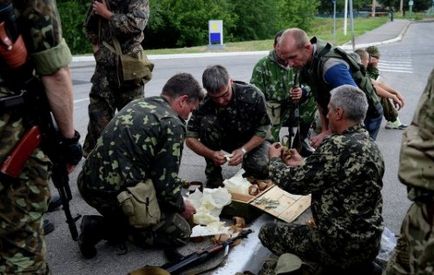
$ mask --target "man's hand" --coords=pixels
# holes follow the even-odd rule
[[[310,140],[311,146],[317,149],[323,140],[325,138],[330,135],[330,131],[326,130],[328,131],[323,131],[319,134],[315,136],[313,136]]]
[[[298,103],[302,96],[302,89],[299,87],[295,87],[290,90],[290,95],[291,99],[294,103]]]
[[[282,153],[282,149],[283,149],[282,145],[279,143],[273,143],[269,148],[269,152],[268,152],[270,160],[272,158],[278,157],[281,157]]]
[[[392,95],[390,98],[393,102],[394,105],[397,110],[400,110],[403,106],[403,101],[400,100],[396,95]]]
[[[237,149],[232,152],[232,156],[229,161],[228,164],[228,165],[233,166],[235,166],[239,164],[243,161],[244,153],[240,147],[239,149]]]
[[[225,154],[223,151],[214,151],[211,158],[215,165],[219,165],[219,166],[223,165],[226,161]]]
[[[105,0],[97,1],[97,0],[92,3],[93,10],[95,13],[96,14],[108,20],[113,16],[113,14],[108,8]]]
[[[290,156],[290,158],[286,158],[284,162],[285,162],[286,165],[293,167],[302,165],[304,162],[304,160],[302,156],[298,153],[296,149],[291,149],[289,150]]]
[[[184,211],[180,214],[187,220],[193,219],[192,218],[194,213],[195,215],[196,211],[196,210],[192,204],[189,200],[184,200]]]

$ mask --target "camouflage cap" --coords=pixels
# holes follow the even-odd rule
[[[369,54],[371,56],[378,58],[380,57],[380,53],[378,48],[375,46],[370,46],[366,48],[366,50]]]

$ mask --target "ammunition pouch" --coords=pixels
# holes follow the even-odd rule
[[[129,223],[133,228],[145,229],[160,222],[161,216],[161,212],[158,203],[154,186],[152,180],[149,179],[144,182],[140,182],[135,186],[131,187],[127,187],[127,189],[117,195],[117,199],[123,212],[128,218]]]
[[[119,41],[114,37],[113,40],[114,48],[104,41],[103,45],[116,54],[119,58],[120,65],[122,74],[120,75],[123,81],[142,80],[144,84],[151,80],[152,76],[152,72],[154,67],[154,64],[148,60],[147,56],[145,55],[143,51],[133,54],[123,54],[120,45]]]

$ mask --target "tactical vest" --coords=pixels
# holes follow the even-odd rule
[[[323,69],[325,62],[331,58],[340,59],[344,60],[349,65],[352,77],[355,82],[361,90],[363,90],[367,98],[369,106],[366,117],[375,117],[382,116],[383,112],[382,106],[370,79],[365,70],[362,70],[360,66],[355,59],[345,52],[343,49],[333,46],[329,43],[325,43],[319,40],[315,37],[313,37],[310,42],[317,45],[317,48],[314,54],[311,66],[312,67],[303,69],[302,74],[303,80],[308,81],[313,91],[318,104],[323,108],[323,112],[327,113],[327,108],[330,98],[330,91],[333,89],[323,80]]]

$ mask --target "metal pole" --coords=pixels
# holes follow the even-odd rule
[[[334,42],[336,45],[336,0],[333,0],[333,34]]]
[[[351,26],[352,40],[351,38],[352,42],[352,46],[353,52],[355,49],[355,43],[354,26],[353,9],[353,0],[349,0],[349,4],[350,18]]]
[[[345,37],[347,34],[347,18],[348,4],[348,0],[345,0],[344,15],[344,23],[343,30]]]

